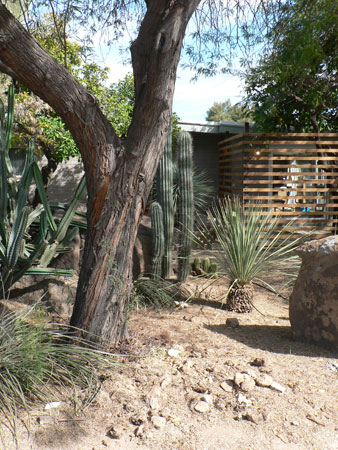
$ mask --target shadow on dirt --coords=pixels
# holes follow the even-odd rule
[[[217,324],[215,325],[206,325],[205,328],[213,332],[225,335],[229,338],[235,340],[255,349],[259,349],[275,353],[299,355],[302,356],[310,356],[332,358],[337,358],[338,352],[316,344],[296,341],[292,337],[291,326],[285,326],[251,325],[242,325],[237,328],[230,328],[225,326],[225,324]]]

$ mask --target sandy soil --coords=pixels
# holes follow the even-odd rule
[[[93,403],[80,415],[75,415],[70,405],[65,403],[47,413],[42,408],[33,411],[29,435],[21,426],[18,431],[20,449],[27,450],[101,450],[105,449],[128,450],[259,450],[263,449],[338,450],[338,363],[338,354],[317,346],[292,341],[287,303],[261,288],[256,287],[255,304],[258,309],[249,314],[237,314],[225,311],[218,299],[224,285],[220,280],[204,291],[205,281],[190,280],[187,287],[202,297],[172,312],[162,312],[139,310],[131,315],[129,326],[130,338],[123,350],[127,356],[119,357],[120,365],[110,373],[102,374],[102,389]],[[225,325],[228,318],[237,318],[240,326],[233,328]],[[5,448],[16,448],[8,440]],[[258,384],[268,384],[277,383],[275,388]]]

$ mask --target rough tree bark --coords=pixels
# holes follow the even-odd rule
[[[45,101],[62,117],[76,141],[82,156],[86,175],[88,194],[88,229],[76,300],[71,324],[92,334],[94,340],[115,342],[125,336],[126,309],[131,289],[132,277],[132,254],[138,227],[162,151],[170,120],[176,73],[186,26],[200,0],[147,0],[147,9],[138,36],[131,48],[135,85],[135,105],[132,122],[125,142],[120,141],[111,125],[101,112],[94,97],[81,85],[34,40],[4,7],[0,4],[0,69],[24,84]]]

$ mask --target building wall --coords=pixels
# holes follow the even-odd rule
[[[199,133],[195,132],[191,132],[192,137],[193,141],[193,157],[194,163],[196,168],[204,171],[212,183],[215,188],[215,193],[218,193],[219,179],[218,160],[219,158],[217,145],[220,139],[220,135],[216,134]]]

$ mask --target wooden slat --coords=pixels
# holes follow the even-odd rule
[[[280,192],[280,189],[276,188],[266,188],[262,187],[256,188],[250,188],[246,187],[242,190],[245,192]],[[318,192],[322,193],[329,192],[336,192],[337,194],[338,189],[336,188],[304,188],[306,189],[301,189],[302,192]],[[288,192],[290,192],[296,190],[291,188],[287,188],[283,191]]]
[[[288,178],[293,176],[302,177],[306,176],[307,177],[311,176],[313,177],[320,176],[335,177],[338,175],[338,171],[332,172],[276,172],[272,171],[268,172],[253,172],[245,170],[243,173],[242,171],[242,173],[244,177],[258,176],[283,176]],[[293,181],[288,179],[285,181]],[[265,167],[266,170],[269,167]]]

